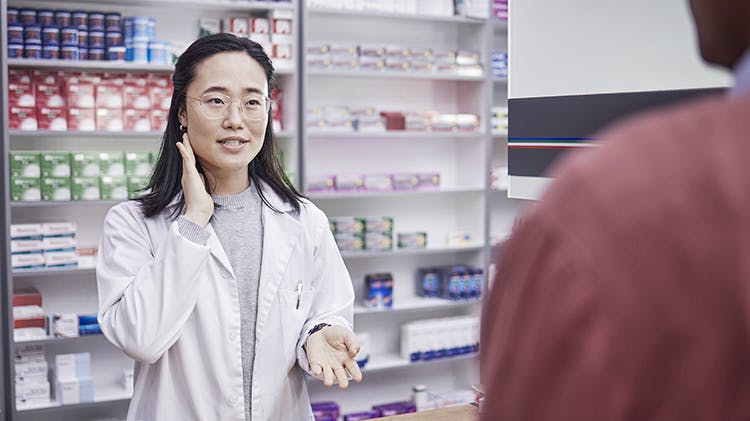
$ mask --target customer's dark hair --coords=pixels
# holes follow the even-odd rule
[[[136,199],[145,217],[152,217],[161,213],[179,196],[179,200],[169,211],[173,218],[184,212],[185,202],[181,194],[182,160],[180,153],[175,145],[183,140],[178,117],[186,105],[186,90],[195,77],[196,68],[204,60],[216,54],[226,52],[244,52],[261,65],[265,72],[270,94],[276,83],[273,64],[261,46],[256,42],[230,34],[223,33],[204,37],[193,42],[177,61],[172,79],[174,87],[166,128],[162,140],[159,156],[149,183],[144,189],[146,193]],[[249,177],[264,203],[276,211],[263,194],[260,181],[264,182],[287,203],[299,213],[301,196],[284,174],[277,157],[269,109],[268,121],[262,148],[248,166]],[[198,171],[203,175],[203,170],[197,162]],[[209,195],[211,188],[206,185]]]

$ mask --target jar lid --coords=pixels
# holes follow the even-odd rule
[[[24,25],[24,29],[28,30],[30,29],[34,29],[41,30],[42,26],[38,24],[26,24],[28,25]]]
[[[77,51],[80,49],[76,46],[63,46],[62,49],[64,51]]]
[[[56,25],[46,25],[42,28],[43,32],[59,32],[60,28],[60,26]]]
[[[71,26],[67,26],[60,29],[64,32],[78,32],[78,28],[76,27]]]
[[[112,46],[108,48],[108,52],[120,52],[124,53],[126,50],[126,48],[122,46]]]
[[[42,48],[41,44],[26,44],[24,48],[28,50],[41,50]]]

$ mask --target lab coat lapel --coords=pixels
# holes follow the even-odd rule
[[[234,275],[232,268],[227,255],[218,238],[214,229],[211,224],[207,224],[207,229],[210,234],[206,244],[209,248],[212,256],[216,258],[224,268]]]
[[[266,321],[276,297],[281,282],[289,264],[293,264],[290,260],[294,247],[301,241],[302,227],[301,223],[288,212],[277,212],[264,205],[262,213],[264,222],[263,245],[256,326],[256,343],[260,343]]]

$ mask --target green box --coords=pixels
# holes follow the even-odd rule
[[[145,188],[149,182],[149,177],[131,176],[127,176],[127,183],[128,199],[134,199],[140,196]]]
[[[42,200],[47,201],[71,201],[71,186],[70,177],[42,177],[41,182],[42,186]]]
[[[26,177],[37,178],[41,176],[41,158],[39,152],[29,151],[10,152],[10,177]]]
[[[152,168],[150,152],[125,152],[125,173],[129,176],[136,176],[147,177],[151,175]]]
[[[11,191],[11,201],[41,201],[41,179],[38,177],[11,177],[10,189]]]
[[[71,175],[74,177],[98,177],[100,174],[99,153],[95,152],[73,152],[71,155]]]
[[[70,152],[41,152],[41,174],[42,178],[51,177],[59,178],[66,177],[70,177],[71,171],[71,167]]]
[[[71,194],[72,200],[100,200],[100,188],[99,177],[75,177],[71,177]]]
[[[125,175],[124,156],[123,152],[99,152],[100,176],[121,176]]]
[[[128,200],[127,179],[125,176],[104,176],[100,178],[100,196],[102,200]]]

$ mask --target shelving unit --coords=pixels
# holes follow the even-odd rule
[[[371,360],[365,370],[366,381],[341,394],[311,379],[309,385],[312,401],[334,399],[342,403],[344,412],[366,409],[375,403],[407,397],[414,382],[427,383],[433,391],[468,387],[478,379],[476,354],[413,364],[399,356],[399,333],[401,324],[422,319],[479,313],[480,301],[455,301],[419,297],[415,292],[414,275],[418,268],[455,264],[468,264],[484,268],[487,275],[495,247],[491,241],[510,229],[519,202],[506,199],[507,192],[489,189],[489,169],[506,158],[507,133],[493,133],[488,123],[491,105],[507,101],[507,79],[494,78],[490,69],[491,48],[507,44],[507,24],[479,19],[312,9],[306,7],[304,0],[293,0],[293,4],[251,1],[165,0],[113,0],[103,3],[97,0],[0,0],[2,33],[6,32],[5,13],[6,6],[117,11],[127,15],[149,15],[157,17],[157,36],[187,46],[198,34],[197,17],[220,17],[252,14],[274,9],[294,10],[294,64],[276,70],[285,96],[284,128],[275,134],[285,157],[285,168],[295,172],[297,187],[330,216],[392,216],[395,220],[394,232],[428,231],[428,249],[342,253],[353,281],[357,299],[354,310],[355,330],[369,332],[373,339]],[[7,260],[1,273],[4,291],[2,370],[5,419],[44,421],[62,418],[124,417],[130,395],[115,383],[115,373],[131,361],[100,335],[71,338],[44,338],[22,343],[46,345],[48,357],[57,353],[91,351],[100,382],[96,384],[96,402],[65,406],[53,402],[43,407],[14,407],[12,315],[9,304],[14,287],[34,286],[43,293],[46,312],[97,312],[95,268],[80,268],[12,272],[7,241],[0,244],[0,255]],[[56,220],[77,221],[80,246],[96,246],[106,211],[120,201],[10,202],[7,177],[8,153],[12,150],[157,150],[161,139],[161,132],[8,131],[8,104],[6,92],[1,92],[1,110],[3,203],[0,233],[7,239],[9,224]],[[312,69],[304,61],[305,43],[343,40],[353,43],[375,43],[481,51],[483,73],[478,76],[432,73]],[[322,105],[370,105],[383,110],[435,110],[448,113],[472,113],[480,115],[481,127],[475,132],[333,132],[310,130],[304,125],[305,108]],[[305,182],[314,174],[377,173],[440,172],[441,188],[434,190],[324,193],[304,192]],[[6,39],[0,39],[0,82],[7,86],[7,69],[170,73],[174,67],[126,63],[31,60],[8,60]],[[364,274],[387,271],[394,274],[394,308],[374,311],[361,305]],[[459,246],[446,246],[450,231],[467,230],[473,233],[472,243]],[[397,369],[409,374],[394,374]]]
[[[12,272],[10,268],[8,230],[11,223],[62,221],[76,222],[78,226],[77,240],[80,247],[95,247],[98,243],[103,219],[109,208],[121,201],[102,200],[58,202],[10,202],[8,183],[8,153],[13,150],[32,150],[37,151],[138,150],[159,151],[162,132],[125,132],[33,131],[8,130],[7,73],[9,69],[25,69],[51,71],[78,71],[171,74],[174,65],[137,64],[122,62],[7,59],[7,42],[4,36],[0,39],[0,81],[3,87],[0,118],[2,138],[2,189],[4,200],[0,210],[3,220],[0,233],[6,240],[0,247],[0,254],[5,260],[1,274],[3,286],[3,344],[1,352],[3,380],[0,418],[15,421],[125,417],[130,394],[117,383],[122,369],[132,365],[132,361],[100,335],[84,336],[76,338],[47,338],[21,342],[25,344],[44,344],[49,364],[53,363],[55,354],[86,351],[91,352],[95,387],[95,402],[61,406],[54,401],[46,405],[15,407],[15,397],[13,357],[15,349],[12,333],[13,322],[10,302],[14,288],[35,287],[43,294],[45,312],[50,313],[96,314],[97,303],[95,268],[79,268]],[[299,34],[299,14],[296,1],[290,4],[254,1],[249,2],[193,0],[112,0],[105,2],[93,0],[0,0],[0,31],[6,33],[6,10],[8,6],[19,7],[96,10],[121,12],[123,16],[154,16],[157,20],[157,38],[169,40],[180,46],[186,46],[199,36],[198,19],[256,15],[275,9],[293,10],[293,34]],[[284,94],[283,129],[275,134],[279,147],[284,150],[285,166],[289,171],[299,174],[297,117],[298,109],[299,73],[293,64],[287,65],[277,63],[278,83]],[[293,56],[299,56],[300,50],[297,36],[293,39]],[[54,387],[54,375],[50,382]]]

